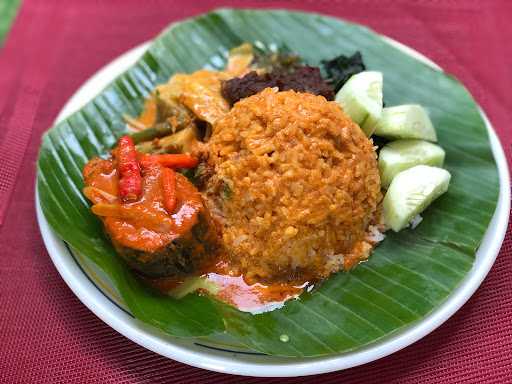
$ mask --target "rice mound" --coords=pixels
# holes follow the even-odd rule
[[[207,204],[221,227],[224,247],[231,264],[250,281],[285,282],[298,282],[319,280],[357,260],[368,258],[372,246],[367,240],[368,227],[377,220],[381,198],[381,187],[374,146],[359,127],[341,109],[335,102],[328,102],[324,97],[291,91],[279,92],[268,87],[262,92],[237,102],[228,114],[215,123],[209,145],[209,164],[215,170],[207,185],[206,192]]]

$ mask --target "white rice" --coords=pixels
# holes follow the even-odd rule
[[[411,229],[414,229],[422,222],[423,218],[418,214],[412,219],[410,223]]]

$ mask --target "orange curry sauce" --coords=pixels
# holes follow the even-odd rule
[[[84,176],[88,187],[83,191],[94,204],[92,211],[100,216],[111,238],[124,246],[149,252],[155,251],[169,243],[176,237],[190,230],[197,222],[196,208],[203,205],[199,192],[186,181],[183,175],[177,173],[177,207],[175,213],[170,215],[166,212],[163,202],[160,174],[161,170],[159,166],[144,169],[143,193],[141,198],[134,203],[122,204],[118,197],[118,176],[115,160],[96,159],[89,162],[84,169]],[[297,285],[279,284],[264,285],[259,283],[248,284],[241,275],[234,274],[221,255],[218,255],[196,275],[205,281],[204,287],[212,284],[216,287],[214,295],[217,299],[232,305],[243,311],[258,312],[270,309],[272,305],[280,304],[287,300],[298,296],[308,284]],[[161,292],[170,293],[184,282],[173,278],[148,279],[141,276],[144,281]],[[115,207],[119,211],[107,215],[101,212],[104,206]],[[203,294],[213,294],[212,292],[200,287],[199,292]]]
[[[301,294],[308,283],[297,286],[287,284],[277,283],[266,285],[259,283],[248,284],[245,280],[243,276],[234,274],[230,269],[228,264],[223,261],[217,261],[213,269],[203,275],[207,282],[211,282],[219,289],[216,295],[217,299],[232,305],[243,311],[260,312],[266,309],[272,309],[269,305],[282,303]]]
[[[118,198],[118,174],[113,160],[95,159],[87,164],[83,171],[86,183],[89,187],[87,197],[95,204],[92,208],[93,213],[101,216],[109,234],[113,240],[124,246],[148,252],[155,251],[166,245],[179,236],[189,231],[197,221],[197,212],[202,206],[202,201],[199,192],[189,183],[183,175],[178,174],[176,182],[177,206],[174,214],[169,215],[164,206],[160,180],[161,168],[158,164],[145,168],[142,198],[133,203],[121,204]],[[109,212],[102,212],[107,208]],[[111,211],[116,208],[116,212]]]

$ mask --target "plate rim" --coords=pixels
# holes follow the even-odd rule
[[[68,286],[84,305],[109,326],[127,338],[147,349],[161,355],[192,366],[218,372],[248,376],[273,377],[292,377],[326,373],[362,365],[387,356],[412,344],[429,334],[446,321],[465,304],[478,288],[490,270],[499,252],[507,230],[510,208],[510,181],[507,161],[503,149],[494,129],[482,108],[475,101],[488,130],[490,143],[499,174],[500,189],[497,206],[477,253],[483,253],[483,261],[477,270],[477,261],[459,285],[442,304],[425,317],[402,330],[381,340],[350,352],[315,358],[289,358],[269,357],[274,361],[261,363],[235,354],[228,355],[223,351],[223,356],[210,350],[201,350],[180,339],[167,337],[154,329],[131,317],[113,304],[102,291],[91,282],[86,274],[75,264],[66,259],[67,250],[64,242],[51,229],[41,209],[37,187],[35,191],[35,202],[38,225],[46,248],[54,265]],[[91,93],[95,96],[102,88],[98,84],[102,82],[107,84],[129,67],[145,52],[151,42],[145,42],[134,47],[115,58],[97,71],[74,92],[59,113],[55,123],[82,107],[87,100],[80,94]],[[441,67],[414,49],[380,33],[374,32],[387,42],[413,57],[442,72]],[[121,62],[125,67],[120,70]]]

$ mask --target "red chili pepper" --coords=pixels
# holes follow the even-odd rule
[[[157,163],[165,167],[174,168],[172,169],[181,168],[193,168],[197,166],[199,162],[198,159],[186,154],[161,154],[159,155],[147,155],[143,156],[141,160],[141,164],[145,167],[151,164]]]
[[[164,206],[168,213],[172,214],[176,208],[177,203],[176,192],[176,176],[175,171],[169,168],[162,168],[161,180],[163,189],[164,201]]]
[[[138,199],[142,192],[142,178],[140,168],[137,159],[136,149],[133,141],[130,136],[123,136],[118,140],[117,154],[119,181],[119,192],[121,200],[125,202],[131,202]]]
[[[148,168],[152,166],[160,166],[160,165],[157,160],[153,157],[155,156],[143,154],[139,154],[139,163],[142,168]]]

